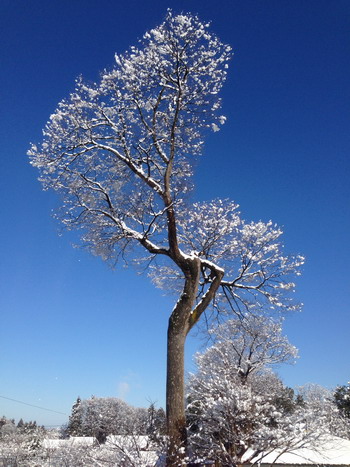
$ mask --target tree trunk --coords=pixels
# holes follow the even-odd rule
[[[195,298],[197,293],[200,273],[200,263],[197,257],[189,260],[186,266],[183,270],[185,275],[185,280],[183,292],[174,309],[169,319],[168,325],[167,344],[167,368],[166,401],[167,431],[169,444],[168,448],[166,464],[167,467],[173,467],[184,466],[187,448],[187,442],[184,391],[184,364],[185,342],[188,333],[192,326],[190,320],[192,308],[195,302]]]
[[[167,369],[166,402],[167,426],[169,444],[167,455],[167,467],[177,467],[184,464],[184,460],[186,453],[187,441],[185,412],[184,389],[184,354],[186,334],[184,331],[178,331],[171,319],[169,321],[167,351]]]
[[[224,272],[218,269],[215,272],[215,278],[210,286],[208,291],[202,298],[201,303],[194,307],[199,283],[201,263],[198,257],[194,257],[190,259],[186,259],[186,268],[182,264],[182,269],[185,275],[185,282],[183,292],[172,313],[169,319],[167,341],[167,372],[166,395],[167,431],[169,443],[166,464],[167,467],[177,467],[186,465],[185,459],[187,454],[187,439],[185,409],[184,378],[184,363],[185,343],[186,337],[191,328],[195,325],[203,312],[211,301],[219,285]]]

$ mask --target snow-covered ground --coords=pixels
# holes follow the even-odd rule
[[[267,454],[263,454],[253,460],[261,465],[281,464],[286,465],[323,465],[334,466],[341,465],[350,466],[350,440],[347,440],[332,436],[326,436],[320,439],[319,446],[315,449],[303,447],[290,452],[283,452],[283,450],[277,450]]]

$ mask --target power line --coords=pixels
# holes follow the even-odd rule
[[[0,395],[0,398],[12,401],[18,403],[28,406],[43,410],[59,414],[63,415],[67,416],[69,416],[65,413],[50,409],[35,405],[31,404],[21,401]]]

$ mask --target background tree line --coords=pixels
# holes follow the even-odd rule
[[[165,413],[163,408],[156,408],[154,402],[147,408],[136,408],[117,398],[101,398],[93,396],[89,399],[82,400],[78,397],[72,408],[72,412],[67,426],[65,430],[66,435],[71,436],[95,436],[100,443],[104,443],[108,435],[148,435],[152,437],[158,434],[165,435]]]

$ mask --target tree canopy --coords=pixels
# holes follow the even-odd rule
[[[209,129],[217,131],[226,118],[219,113],[221,104],[218,94],[225,80],[232,49],[220,41],[197,17],[189,15],[173,15],[170,10],[163,24],[145,34],[138,47],[134,46],[123,55],[116,55],[115,67],[102,72],[99,83],[87,83],[81,78],[77,79],[75,91],[61,102],[45,128],[42,145],[32,145],[30,152],[32,164],[41,171],[40,179],[45,189],[51,188],[59,192],[63,199],[62,209],[58,215],[67,227],[82,229],[82,243],[96,254],[114,262],[122,256],[125,261],[141,262],[160,255],[174,261],[159,261],[161,267],[151,274],[157,285],[162,286],[171,277],[179,277],[181,290],[189,256],[200,260],[201,284],[200,295],[204,296],[220,269],[225,273],[220,298],[237,308],[255,295],[266,299],[272,307],[288,309],[298,307],[284,299],[286,290],[293,289],[294,283],[286,277],[295,274],[304,258],[283,255],[280,238],[283,231],[271,222],[243,222],[237,204],[228,200],[191,203],[189,197],[192,186],[193,162],[201,152],[205,135]]]

